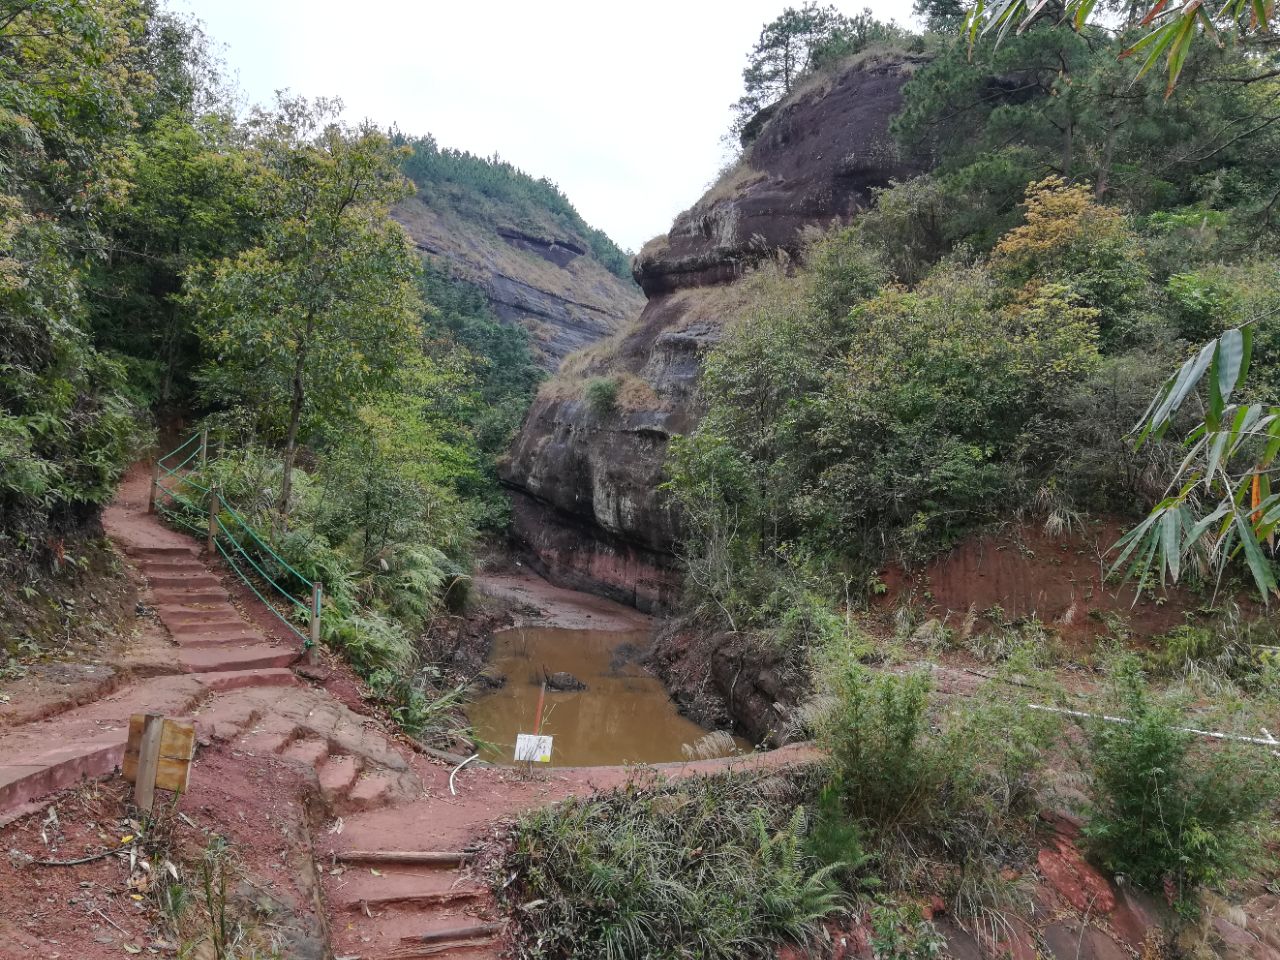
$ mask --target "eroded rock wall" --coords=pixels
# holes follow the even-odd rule
[[[404,226],[421,253],[444,263],[453,275],[484,290],[499,320],[526,328],[544,368],[553,372],[567,355],[611,335],[636,318],[645,303],[637,285],[614,275],[595,259],[578,238],[558,234],[550,223],[539,229],[508,226],[479,217],[464,217],[445,203],[435,204],[429,195],[419,194],[395,206],[392,216]]]
[[[689,432],[700,418],[697,388],[702,359],[743,303],[738,281],[751,266],[780,251],[799,252],[806,231],[847,219],[868,204],[873,189],[918,172],[914,165],[898,156],[889,133],[889,122],[901,105],[901,88],[920,60],[906,55],[861,60],[795,94],[776,110],[736,169],[675,220],[669,234],[649,243],[636,259],[635,277],[649,299],[638,319],[604,342],[568,359],[558,376],[540,391],[501,471],[515,502],[514,532],[539,570],[555,582],[608,595],[650,611],[666,610],[679,589],[674,552],[680,533],[679,519],[661,491],[667,447],[672,436]],[[588,383],[601,377],[613,381],[618,395],[612,406],[591,401]]]

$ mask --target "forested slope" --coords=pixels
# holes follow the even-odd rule
[[[621,253],[602,233],[587,226],[556,186],[502,164],[342,119],[340,102],[287,97],[241,112],[199,25],[145,0],[41,1],[4,6],[0,22],[0,473],[0,612],[10,673],[18,677],[67,633],[107,634],[97,610],[77,607],[76,590],[99,582],[111,558],[96,520],[129,463],[148,456],[158,425],[165,450],[195,429],[209,432],[210,452],[196,472],[176,478],[175,524],[205,515],[209,486],[256,532],[246,542],[265,568],[301,571],[300,594],[322,582],[328,601],[322,639],[343,650],[405,725],[421,728],[431,696],[417,645],[426,623],[447,604],[463,603],[478,540],[505,528],[507,508],[494,468],[542,375],[564,350],[611,332],[638,298]],[[423,227],[412,240],[395,215],[415,226],[448,222],[442,233]]]

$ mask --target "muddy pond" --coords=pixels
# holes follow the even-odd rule
[[[681,761],[687,758],[683,746],[694,744],[709,732],[680,714],[660,681],[638,662],[651,640],[648,630],[615,631],[527,627],[506,630],[495,634],[488,670],[492,675],[505,677],[505,684],[476,698],[467,711],[477,739],[488,745],[481,748],[481,758],[497,763],[512,764],[517,733],[533,733],[543,677],[565,671],[586,685],[585,689],[566,691],[547,690],[541,732],[554,737],[552,767]],[[744,739],[735,740],[743,753],[751,749]]]

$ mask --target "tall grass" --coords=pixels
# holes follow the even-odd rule
[[[525,957],[657,958],[701,958],[723,960],[772,956],[778,943],[809,943],[819,934],[823,919],[843,913],[847,901],[835,877],[837,865],[818,866],[806,853],[802,842],[807,830],[803,784],[776,776],[723,774],[669,785],[638,778],[618,790],[528,814],[518,825],[508,867],[520,878],[514,894],[524,933]]]

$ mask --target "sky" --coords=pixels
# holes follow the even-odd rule
[[[728,158],[721,136],[731,122],[729,106],[741,93],[741,69],[762,25],[782,12],[788,0],[653,0],[626,4],[611,0],[362,0],[170,0],[171,8],[200,18],[248,103],[269,103],[280,88],[306,96],[338,96],[345,102],[348,121],[369,120],[413,134],[433,133],[440,145],[489,156],[495,152],[533,176],[554,180],[589,223],[604,230],[622,247],[637,250],[648,239],[667,230],[675,215],[694,203]],[[879,18],[911,23],[911,0],[859,0],[835,3],[847,15],[869,6]]]

